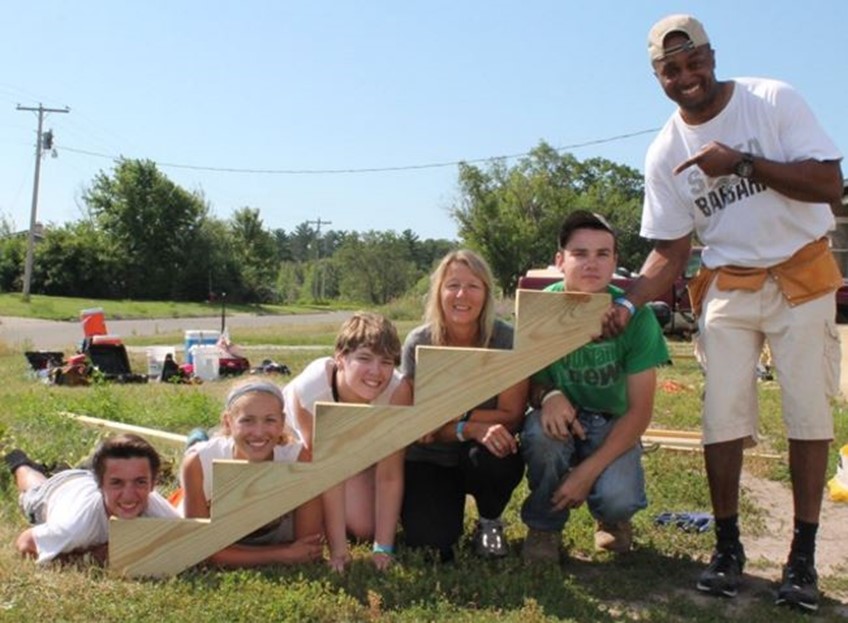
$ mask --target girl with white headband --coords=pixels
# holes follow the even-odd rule
[[[187,450],[181,468],[184,516],[188,518],[209,518],[212,504],[212,466],[215,459],[234,459],[255,462],[266,461],[295,462],[305,457],[304,445],[287,432],[284,411],[284,399],[278,386],[265,380],[251,380],[234,386],[226,398],[219,434],[206,441],[196,443]],[[321,499],[317,498],[278,518],[210,557],[208,562],[225,567],[242,567],[272,564],[291,564],[318,560],[323,557]]]

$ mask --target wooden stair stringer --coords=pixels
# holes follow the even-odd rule
[[[316,410],[315,443],[312,463],[280,464],[270,462],[253,464],[237,461],[216,461],[214,465],[212,516],[210,520],[179,520],[145,519],[110,523],[110,567],[121,574],[135,577],[173,575],[195,564],[284,513],[294,509],[344,479],[409,444],[420,437],[582,345],[600,332],[600,317],[609,305],[609,296],[519,291],[516,304],[518,310],[514,350],[469,349],[419,346],[414,405],[404,407],[318,403]]]
[[[417,353],[415,391],[415,406],[427,404],[432,400],[442,403],[451,414],[445,422],[464,412],[585,344],[601,331],[600,317],[609,308],[610,296],[518,290],[517,305],[518,310],[513,350],[505,350],[418,346]]]

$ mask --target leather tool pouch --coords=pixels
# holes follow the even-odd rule
[[[831,251],[827,238],[822,238],[803,247],[787,260],[769,269],[769,271],[775,278],[788,303],[792,306],[796,306],[817,298],[835,290],[842,286],[843,282],[841,272]]]
[[[695,277],[687,285],[693,312],[700,317],[704,297],[714,278],[718,289],[723,291],[736,290],[759,291],[769,274],[774,278],[790,306],[795,306],[812,300],[835,290],[843,284],[841,272],[830,249],[827,238],[823,238],[806,245],[785,261],[770,268],[750,268],[734,266],[723,266],[716,269],[710,269],[702,266]]]
[[[691,308],[696,316],[699,317],[701,313],[702,302],[717,272],[702,265],[695,276],[687,282],[687,288],[691,304]]]

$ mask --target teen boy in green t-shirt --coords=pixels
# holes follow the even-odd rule
[[[632,546],[631,516],[647,505],[641,461],[640,439],[651,419],[656,381],[656,367],[668,362],[668,352],[659,324],[650,308],[635,309],[630,305],[632,317],[625,331],[613,339],[592,342],[572,352],[534,375],[531,381],[531,406],[535,408],[527,417],[521,439],[521,450],[527,464],[530,493],[522,506],[522,519],[530,528],[521,553],[526,560],[558,560],[563,528],[571,510],[586,502],[597,523],[595,548],[616,552],[627,552]],[[575,211],[566,218],[560,230],[556,266],[564,273],[564,281],[549,287],[548,291],[608,292],[617,304],[628,306],[630,302],[618,299],[624,292],[610,283],[617,263],[617,245],[614,232],[604,218],[586,211]]]

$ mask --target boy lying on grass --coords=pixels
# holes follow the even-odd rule
[[[92,460],[92,469],[67,469],[49,477],[22,450],[14,450],[4,457],[19,490],[21,508],[33,527],[24,530],[15,541],[20,555],[36,558],[40,565],[54,560],[69,561],[87,554],[103,565],[108,557],[109,518],[132,519],[140,517],[178,518],[178,512],[154,490],[160,466],[160,456],[144,438],[130,434],[122,434],[105,439],[95,450]]]

